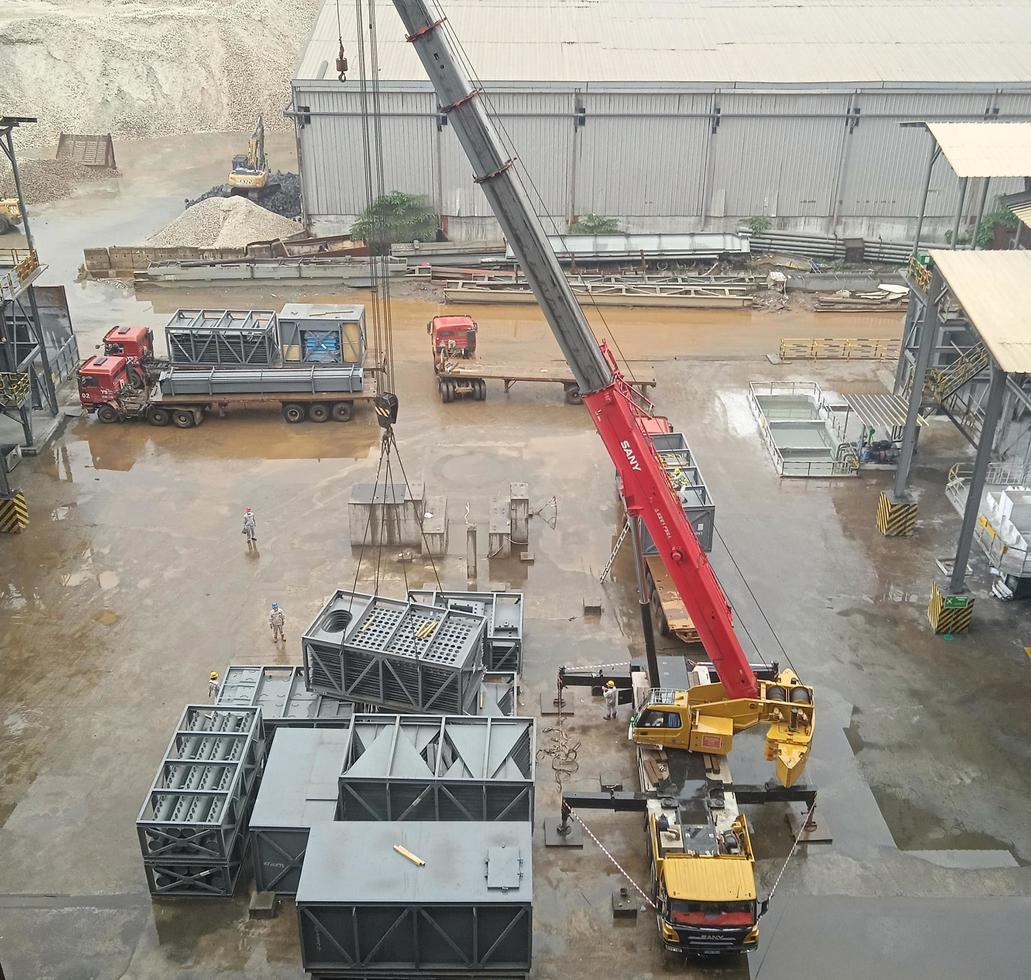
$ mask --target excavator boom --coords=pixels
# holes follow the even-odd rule
[[[757,680],[733,628],[731,614],[723,592],[638,419],[648,413],[627,386],[607,351],[600,347],[514,171],[514,161],[505,151],[481,103],[482,93],[473,88],[459,63],[445,17],[423,0],[393,0],[412,43],[474,170],[474,178],[486,195],[576,379],[584,401],[621,478],[630,514],[640,516],[651,534],[729,696],[739,698],[757,697]]]

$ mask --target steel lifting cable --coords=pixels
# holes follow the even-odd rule
[[[493,102],[465,49],[460,39],[451,27],[442,5],[439,1],[436,5],[442,16],[442,24],[456,50],[459,60],[476,85],[478,93],[484,102],[488,116],[496,126],[503,146],[513,162],[519,165],[512,168],[516,178],[522,184],[524,175],[540,208],[540,213],[547,218],[558,238],[564,237],[554,216],[550,211],[530,173],[516,153],[516,146],[504,123],[500,113]],[[595,296],[586,286],[582,271],[577,269],[576,274],[581,284],[585,289],[592,306],[597,313],[624,366],[632,381],[636,381],[631,364],[624,354]]]
[[[634,888],[652,909],[657,910],[657,905],[647,894],[605,846],[597,836],[587,825],[576,811],[566,805],[565,810],[572,818],[578,822],[586,834],[590,837],[603,853],[623,876]]]

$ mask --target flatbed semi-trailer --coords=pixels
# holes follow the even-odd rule
[[[345,379],[340,390],[327,390],[327,381],[316,368],[310,390],[276,390],[276,370],[263,371],[253,390],[216,391],[181,393],[163,392],[160,383],[152,383],[139,368],[125,357],[105,355],[88,359],[79,369],[80,404],[86,412],[95,413],[100,422],[111,423],[140,419],[156,426],[176,425],[181,428],[190,428],[200,424],[209,413],[216,412],[220,415],[233,408],[277,405],[288,423],[338,421],[350,421],[358,403],[370,401],[377,397],[375,371],[366,370],[360,391],[349,390],[351,382]]]

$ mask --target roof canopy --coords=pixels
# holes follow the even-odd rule
[[[931,250],[930,255],[979,336],[1002,371],[1015,373],[1031,373],[1031,251]]]
[[[963,178],[996,177],[1031,177],[1031,123],[980,122],[974,123],[934,123],[925,123],[958,177]]]

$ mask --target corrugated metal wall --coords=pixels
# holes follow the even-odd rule
[[[917,119],[1031,119],[1031,93],[807,92],[598,92],[588,88],[568,91],[492,93],[489,102],[534,186],[526,190],[563,230],[574,215],[590,212],[618,217],[626,231],[729,230],[753,216],[768,215],[776,229],[906,239],[915,225],[931,141],[922,129],[904,128],[899,123]],[[440,125],[432,93],[388,90],[382,94],[385,181],[388,189],[425,195],[445,218],[449,236],[457,240],[497,233],[485,197],[471,179],[471,168],[448,124]],[[366,204],[358,86],[294,81],[295,108],[307,105],[311,115],[298,129],[306,216],[317,233],[343,232]],[[958,183],[946,162],[937,163],[928,198],[929,236],[940,237],[951,225],[958,202]],[[992,181],[990,199],[1018,188],[1017,181]],[[980,188],[974,181],[967,194],[965,213],[973,214]]]

